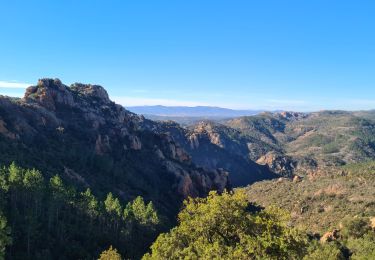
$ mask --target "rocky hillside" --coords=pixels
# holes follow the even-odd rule
[[[28,88],[23,98],[17,99],[0,96],[0,163],[6,165],[14,161],[22,166],[38,168],[48,175],[61,174],[65,180],[79,187],[90,187],[99,196],[110,191],[127,201],[138,195],[154,202],[158,208],[167,212],[177,210],[182,199],[188,196],[203,196],[211,189],[222,190],[229,187],[226,171],[212,169],[208,171],[197,167],[192,163],[189,155],[167,134],[158,134],[149,130],[154,123],[128,111],[110,100],[106,91],[100,86],[75,83],[69,87],[63,84],[57,79],[40,79],[37,85]]]
[[[249,143],[249,156],[260,164],[266,164],[275,172],[285,175],[289,175],[292,173],[305,174],[323,167],[332,166],[336,166],[370,160],[375,158],[375,117],[373,112],[322,111],[313,113],[296,113],[292,112],[272,113],[264,113],[260,115],[249,117],[243,117],[225,121],[224,124],[241,132],[244,136],[253,138],[255,141]],[[260,145],[260,142],[266,143],[266,145]]]
[[[219,168],[223,169],[229,173],[229,180],[234,187],[245,186],[260,180],[270,179],[278,176],[266,166],[260,165],[250,159],[248,144],[257,141],[254,139],[245,137],[239,131],[221,124],[216,123],[209,121],[203,121],[188,128],[183,128],[176,123],[170,121],[160,123],[155,128],[162,133],[166,133],[179,143],[191,156],[192,160],[195,164],[203,167],[206,169],[211,170]],[[262,143],[264,148],[268,144]]]
[[[287,178],[280,178],[276,180],[258,182],[246,188],[249,200],[259,205],[266,207],[273,205],[283,208],[291,213],[292,221],[293,225],[297,226],[312,232],[322,233],[329,230],[340,229],[343,221],[354,217],[367,217],[375,220],[375,194],[374,190],[375,182],[375,162],[366,162],[368,163],[353,164],[345,166],[326,168],[308,176],[301,178],[296,177],[292,180]]]
[[[271,178],[277,175],[291,178],[295,175],[309,175],[324,168],[375,159],[375,113],[371,111],[354,112],[336,111],[322,111],[313,113],[280,112],[274,113],[263,113],[258,115],[236,118],[219,122],[202,121],[183,128],[179,125],[170,121],[158,123],[155,128],[162,133],[166,133],[173,137],[192,157],[193,162],[208,169],[222,168],[229,172],[229,178],[235,187],[242,186],[261,180]]]

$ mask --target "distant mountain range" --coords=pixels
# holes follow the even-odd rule
[[[162,117],[210,117],[223,118],[245,116],[254,115],[264,111],[260,110],[235,110],[226,108],[206,106],[186,107],[188,106],[164,106],[159,105],[155,106],[141,106],[125,107],[129,110],[135,113],[145,115],[150,115]]]

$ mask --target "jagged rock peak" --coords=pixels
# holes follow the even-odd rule
[[[296,112],[287,111],[283,111],[278,114],[283,118],[287,119],[288,120],[296,120],[306,118],[307,114],[306,113]]]
[[[44,78],[38,80],[37,86],[31,86],[27,88],[24,96],[24,100],[32,100],[36,101],[43,106],[49,109],[54,110],[56,109],[56,104],[60,104],[67,105],[72,107],[76,105],[74,96],[80,96],[93,99],[96,101],[107,104],[111,102],[107,92],[102,86],[96,85],[78,83],[74,83],[69,87],[63,84],[59,79]]]
[[[96,98],[105,103],[107,103],[111,102],[108,95],[107,91],[101,86],[100,85],[96,85],[77,83],[75,83],[71,85],[71,89],[74,91],[78,92],[80,94],[87,96]]]
[[[34,96],[41,93],[40,89],[50,89],[62,91],[64,92],[68,87],[62,84],[62,83],[59,79],[41,78],[43,79],[39,79],[37,85],[35,86],[31,86],[26,89],[25,96],[24,95],[25,98],[32,97],[30,98],[36,97]],[[39,93],[38,92],[39,89]]]
[[[45,107],[52,110],[56,110],[56,103],[65,104],[65,105],[74,106],[74,99],[70,89],[65,85],[58,79],[42,78],[44,79],[39,79],[37,85],[28,87],[26,90],[24,97],[25,100],[32,100],[36,101]]]

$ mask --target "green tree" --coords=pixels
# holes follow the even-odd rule
[[[108,194],[105,201],[104,202],[105,208],[107,212],[114,215],[119,217],[121,216],[122,208],[119,200],[117,199],[119,198],[114,198],[113,194],[112,193],[108,193]]]
[[[305,253],[306,243],[306,237],[297,231],[287,226],[287,214],[273,208],[254,214],[250,213],[248,209],[249,204],[246,195],[242,190],[233,194],[226,192],[219,196],[216,192],[211,192],[207,198],[198,198],[185,201],[185,207],[179,214],[179,225],[168,233],[160,235],[151,248],[151,254],[146,254],[143,259],[265,259],[301,259]]]
[[[120,254],[118,253],[117,249],[116,249],[111,246],[110,247],[109,249],[102,252],[99,258],[99,260],[120,260],[122,259]]]
[[[82,206],[81,206],[84,211],[87,212],[90,217],[93,218],[97,217],[99,214],[99,205],[98,201],[89,188],[86,191],[81,193],[81,198]]]
[[[24,171],[23,169],[19,167],[13,162],[9,167],[8,169],[9,175],[9,182],[13,184],[22,184],[23,179]]]
[[[7,225],[7,223],[6,219],[2,214],[0,211],[0,259],[4,259],[5,257],[5,247],[11,244],[10,229]]]
[[[361,237],[369,231],[371,230],[370,223],[368,218],[363,218],[357,217],[355,218],[350,218],[343,221],[343,227],[341,231],[341,233],[344,237],[349,238],[359,238]]]
[[[131,210],[131,211],[134,216],[134,217],[138,222],[139,223],[143,225],[155,225],[159,223],[159,220],[158,215],[152,203],[153,202],[150,202],[146,205],[142,197],[138,196],[132,203],[130,209],[129,208],[129,207],[125,208],[124,215],[125,217],[128,213],[129,215],[129,210]]]
[[[346,245],[350,250],[352,254],[351,259],[356,260],[360,260],[375,259],[375,233],[374,231],[370,231],[362,237],[360,238],[354,239],[352,238],[348,240]]]
[[[26,233],[26,240],[27,248],[26,252],[29,259],[30,258],[32,243],[35,239],[38,234],[38,220],[41,213],[42,195],[44,180],[42,175],[38,170],[32,169],[34,170],[26,170],[24,176],[23,182],[24,192],[24,198],[23,198],[25,205],[23,206],[25,215],[24,218],[26,225],[27,232]]]
[[[31,191],[41,191],[41,190],[43,186],[44,179],[41,173],[38,171],[34,169],[30,170],[26,170],[25,173],[23,180],[23,186],[27,189]]]
[[[8,182],[9,173],[8,168],[4,167],[2,168],[0,168],[0,189],[2,193],[4,193],[8,192],[9,188],[9,180]],[[3,195],[2,198],[4,197]]]
[[[316,241],[312,241],[307,254],[303,259],[306,260],[319,260],[323,259],[328,260],[345,260],[346,258],[341,249],[341,245],[340,244],[336,242],[332,242],[321,244],[320,242]]]
[[[0,168],[0,212],[4,212],[4,217],[0,216],[0,260],[4,255],[5,246],[7,259],[92,259],[98,255],[97,249],[105,245],[113,245],[119,249],[119,253],[132,259],[139,259],[145,250],[156,238],[159,231],[156,224],[159,218],[151,202],[146,205],[141,197],[127,204],[128,217],[124,217],[125,212],[119,200],[109,193],[105,201],[99,201],[88,188],[85,192],[77,192],[72,186],[66,185],[58,175],[54,176],[47,181],[40,171],[24,169],[13,163],[10,167]],[[10,239],[9,230],[12,230],[12,244],[9,245]]]

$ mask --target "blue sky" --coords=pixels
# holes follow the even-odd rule
[[[25,86],[35,83],[41,77],[58,77],[66,84],[77,82],[101,84],[107,89],[111,98],[124,106],[141,105],[209,105],[233,108],[264,109],[280,109],[306,111],[325,109],[339,109],[354,110],[375,108],[375,1],[317,1],[240,1],[200,0],[178,1],[150,0],[98,1],[92,0],[82,1],[0,1],[0,93],[5,95],[22,96]]]

